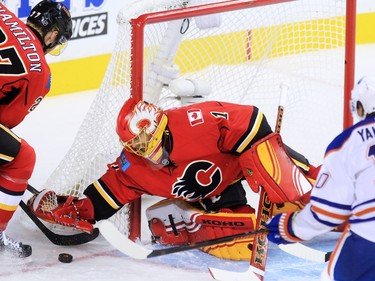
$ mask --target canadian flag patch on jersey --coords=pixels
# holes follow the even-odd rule
[[[192,127],[193,126],[194,126],[204,123],[204,121],[202,113],[200,109],[189,109],[187,112],[189,121]]]

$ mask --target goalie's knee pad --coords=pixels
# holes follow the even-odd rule
[[[187,231],[185,227],[181,228],[174,228],[169,225],[165,225],[165,221],[162,220],[158,218],[152,218],[149,222],[149,227],[152,233],[152,241],[155,243],[159,243],[165,245],[176,245],[187,244],[189,241],[189,239]]]
[[[153,240],[162,244],[170,244],[172,245],[190,243],[194,243],[231,235],[252,231],[256,223],[255,219],[254,209],[246,205],[231,209],[227,208],[216,212],[206,212],[200,208],[194,207],[186,202],[167,199],[161,201],[147,209],[146,213],[151,231],[153,236]],[[201,248],[201,250],[207,253],[220,258],[235,260],[248,260],[251,256],[251,249],[247,246],[253,241],[252,238],[243,238],[230,242]]]
[[[160,201],[146,209],[146,215],[151,233],[152,233],[152,241],[162,244],[169,245],[176,245],[185,244],[189,242],[188,236],[185,223],[182,214],[183,210],[178,206],[178,201],[167,199]]]

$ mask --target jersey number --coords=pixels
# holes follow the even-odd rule
[[[13,46],[9,46],[5,48],[1,48],[3,44],[7,41],[7,37],[3,30],[0,27],[0,74],[9,75],[22,75],[26,73],[26,70],[22,61],[15,47]]]
[[[0,26],[0,75],[19,76],[27,73],[22,60],[17,51],[15,46],[10,46],[2,47],[7,40],[7,36]],[[0,94],[0,104],[9,104],[17,97],[20,92],[20,88],[26,79],[22,78],[18,80],[7,84],[1,85]]]

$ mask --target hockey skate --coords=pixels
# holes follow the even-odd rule
[[[24,258],[29,257],[32,253],[32,247],[29,245],[25,245],[20,242],[18,242],[11,238],[6,235],[4,231],[0,231],[0,255],[4,254],[5,253],[14,257]]]

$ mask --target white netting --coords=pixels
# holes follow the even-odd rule
[[[187,15],[184,19],[148,24],[144,29],[143,61],[137,62],[143,66],[143,86],[145,98],[152,101],[158,99],[158,105],[164,108],[180,106],[180,97],[166,86],[175,78],[202,81],[209,86],[210,92],[207,99],[257,105],[265,113],[270,124],[274,125],[280,93],[280,84],[287,83],[289,88],[282,133],[285,142],[292,147],[305,155],[315,164],[320,162],[325,148],[330,139],[340,131],[342,126],[343,110],[335,111],[331,110],[343,104],[345,36],[345,0],[302,0],[285,3],[218,13],[196,18]],[[131,56],[132,40],[132,26],[129,22],[144,14],[194,5],[198,1],[139,0],[121,10],[118,15],[119,26],[116,44],[102,84],[70,150],[44,186],[53,188],[59,193],[81,195],[84,188],[103,174],[107,164],[112,162],[119,154],[121,150],[115,130],[117,114],[124,101],[129,97],[131,90],[131,61],[136,59]],[[113,219],[124,232],[129,223],[125,209]],[[228,1],[235,4],[245,1]]]

